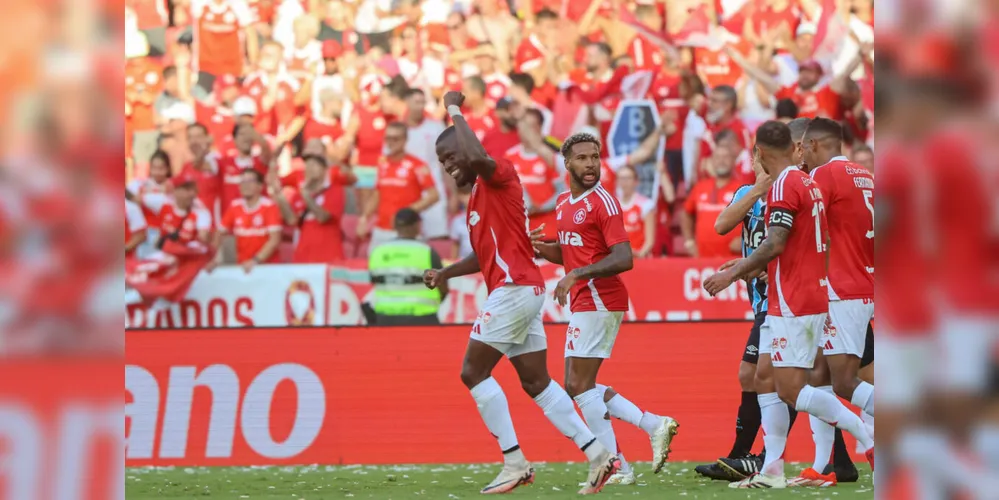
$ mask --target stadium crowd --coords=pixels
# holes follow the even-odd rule
[[[470,253],[463,207],[468,198],[441,169],[432,145],[449,121],[439,99],[447,90],[460,89],[466,96],[464,113],[489,154],[510,159],[520,175],[532,227],[554,220],[555,197],[565,189],[566,172],[558,152],[559,141],[572,132],[589,129],[607,140],[622,99],[644,98],[656,103],[659,126],[635,150],[613,156],[607,146],[601,183],[620,199],[633,249],[639,257],[739,255],[738,233],[716,234],[714,221],[741,185],[754,182],[750,156],[754,129],[765,120],[823,116],[841,121],[848,132],[843,154],[872,169],[873,3],[868,0],[686,0],[682,1],[626,0],[126,0],[126,250],[128,255],[149,256],[163,237],[220,246],[223,250],[208,266],[236,262],[248,269],[260,262],[328,263],[367,256],[370,248],[394,237],[391,223],[396,211],[407,206],[421,212],[424,238],[446,259]],[[635,166],[654,161],[654,175],[640,175]]]

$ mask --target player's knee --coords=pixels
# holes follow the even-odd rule
[[[605,402],[609,402],[613,397],[617,395],[616,391],[614,391],[612,387],[607,387],[604,393],[604,400]]]
[[[462,367],[461,373],[460,375],[462,383],[469,389],[473,388],[483,381],[490,377],[490,372],[475,367],[468,363],[465,363]]]
[[[755,383],[756,375],[756,365],[746,362],[742,362],[739,367],[738,378],[743,392],[755,392],[756,382]]]
[[[792,408],[796,407],[798,396],[801,388],[794,387],[793,385],[789,387],[778,387],[777,389],[778,397],[784,402]]]
[[[583,378],[570,375],[565,382],[565,389],[569,396],[573,398],[592,388],[586,386],[588,385]]]
[[[521,379],[521,385],[526,394],[532,398],[534,398],[541,394],[551,383],[550,377],[538,377],[531,379]]]
[[[857,378],[850,374],[838,374],[832,377],[832,384],[834,393],[838,396],[847,400],[850,400],[858,384]]]

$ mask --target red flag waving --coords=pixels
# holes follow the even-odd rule
[[[126,266],[126,286],[136,290],[144,302],[151,303],[159,299],[177,303],[184,298],[191,285],[197,276],[213,257],[214,253],[201,243],[195,242],[184,244],[167,239],[161,251],[144,260],[128,262]]]

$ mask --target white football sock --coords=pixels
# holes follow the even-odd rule
[[[761,425],[763,432],[763,439],[766,451],[765,462],[761,472],[770,476],[784,477],[784,455],[790,424],[790,417],[787,405],[782,401],[776,393],[764,393],[757,396],[761,411]]]
[[[476,402],[477,408],[490,433],[497,439],[503,453],[505,461],[516,461],[524,459],[519,447],[517,437],[513,425],[508,406],[508,402],[502,389],[494,378],[490,377],[478,384],[469,391]]]
[[[861,412],[860,416],[873,440],[874,434],[875,425],[874,416],[870,414],[866,412]]]
[[[605,403],[611,416],[619,419],[642,429],[651,436],[658,428],[660,424],[660,417],[650,412],[644,412],[636,405],[619,393],[616,393],[610,400]],[[601,394],[605,393],[607,387],[598,384],[596,388],[601,390]]]
[[[810,414],[809,419],[812,435],[815,446],[815,456],[813,464],[813,469],[821,474],[830,461],[835,437],[835,427]],[[816,389],[834,395],[832,386],[821,386]]]
[[[620,473],[625,474],[633,472],[632,467],[629,462],[628,463],[623,454],[624,453],[619,453],[618,456],[621,462],[621,467],[619,471]]]
[[[604,393],[597,388],[594,388],[577,395],[574,399],[582,414],[587,425],[594,435],[605,448],[615,454],[617,453],[616,439],[612,425],[609,416],[607,407],[603,399]]]
[[[855,390],[851,399],[851,403],[872,416],[874,415],[874,386],[866,382],[861,381]]]
[[[799,393],[795,407],[799,412],[806,412],[853,435],[866,451],[874,446],[873,440],[867,431],[866,427],[859,417],[842,404],[836,396],[816,389],[809,385],[805,385]]]
[[[547,388],[533,400],[543,411],[545,415],[559,431],[572,440],[585,454],[591,462],[595,461],[605,449],[598,441],[577,413],[572,400],[561,386],[552,380]]]

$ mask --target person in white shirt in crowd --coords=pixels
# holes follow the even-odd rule
[[[407,110],[405,120],[408,130],[405,152],[420,159],[428,166],[433,177],[439,196],[439,200],[421,213],[423,239],[448,238],[448,200],[455,190],[453,178],[443,174],[443,169],[439,162],[435,147],[437,137],[444,131],[445,127],[441,121],[427,118],[425,112],[427,101],[425,91],[412,87],[406,94],[405,99]]]
[[[140,245],[146,241],[148,237],[147,232],[147,222],[142,210],[138,204],[126,198],[125,201],[125,219],[126,229],[125,256],[128,258],[132,257],[143,258],[144,256],[140,251]]]

